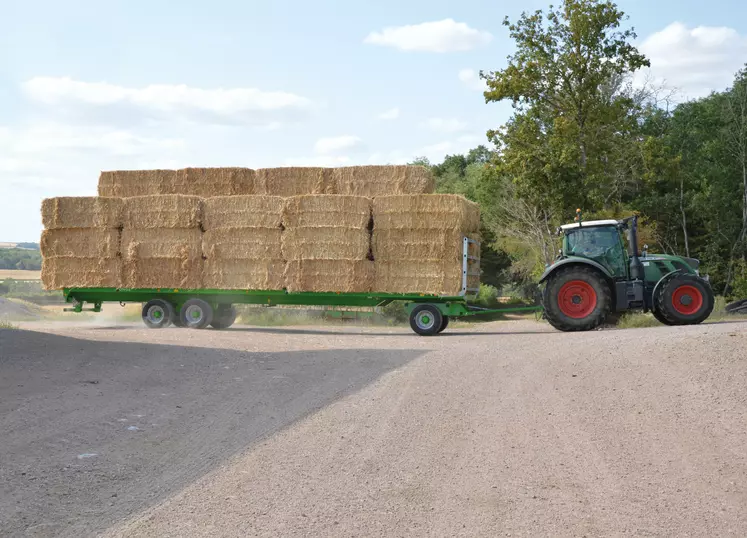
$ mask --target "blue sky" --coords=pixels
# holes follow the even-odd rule
[[[99,170],[156,167],[326,165],[397,163],[424,155],[437,162],[446,154],[462,152],[485,141],[485,131],[501,124],[510,113],[507,105],[485,104],[475,72],[503,68],[512,45],[501,22],[505,14],[515,19],[521,11],[547,7],[549,1],[410,0],[282,2],[116,0],[112,1],[4,0],[0,44],[0,240],[37,240],[41,229],[39,208],[42,197],[62,195],[94,195]],[[747,8],[737,1],[619,0],[639,35],[638,44],[652,61],[652,77],[678,89],[681,100],[723,88],[747,57]]]

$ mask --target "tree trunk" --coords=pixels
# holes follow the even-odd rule
[[[684,180],[683,175],[680,175],[680,209],[682,221],[682,228],[684,240],[685,250],[686,256],[690,258],[689,243],[687,228],[687,222],[684,204]]]

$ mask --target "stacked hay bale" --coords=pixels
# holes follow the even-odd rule
[[[207,198],[204,203],[203,227],[205,231],[203,238],[203,252],[206,259],[203,274],[203,285],[208,289],[281,290],[284,286],[285,263],[282,256],[281,239],[284,199],[276,196],[254,196],[230,196]]]
[[[46,290],[55,290],[71,287],[118,287],[120,283],[121,268],[120,249],[120,231],[122,223],[122,200],[117,198],[77,197],[46,198],[42,203],[42,219],[44,227],[40,243],[41,253],[43,257],[42,270],[42,280]]]
[[[260,169],[256,171],[256,184],[263,194],[286,197],[308,194],[335,194],[333,175],[333,169],[318,167],[279,167]]]
[[[224,167],[222,168],[187,168],[176,170],[134,170],[101,172],[98,185],[99,196],[127,197],[167,194],[179,194],[204,197],[238,195],[265,194],[265,189],[259,181],[255,171],[249,168]]]
[[[201,229],[202,199],[196,196],[178,195],[155,195],[124,198],[123,225],[121,245],[123,264],[122,288],[160,288],[193,289],[202,288],[202,233]]]
[[[333,173],[334,187],[335,192],[339,194],[373,197],[388,195],[407,194],[422,194],[433,193],[435,188],[435,181],[431,172],[423,166],[385,165],[370,165],[368,166],[356,166],[335,168]]]
[[[288,198],[285,205],[282,244],[283,257],[287,260],[285,283],[289,292],[307,291],[314,292],[370,292],[373,281],[373,264],[369,259],[370,247],[371,198],[356,196],[303,195]]]
[[[379,196],[373,200],[373,219],[374,223],[372,249],[375,262],[375,276],[374,291],[390,293],[421,293],[452,296],[459,294],[462,289],[463,257],[463,236],[478,239],[480,222],[479,206],[458,195],[425,194],[413,195]],[[477,287],[480,276],[471,276],[467,287]]]

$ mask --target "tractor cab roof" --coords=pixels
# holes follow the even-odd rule
[[[564,231],[571,229],[578,228],[596,227],[607,226],[617,226],[621,224],[620,221],[610,219],[610,220],[584,221],[580,223],[573,223],[562,225],[560,228]]]

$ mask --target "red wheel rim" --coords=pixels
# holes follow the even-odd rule
[[[597,295],[594,289],[589,283],[579,280],[575,280],[566,283],[561,288],[558,294],[558,304],[561,311],[564,315],[574,319],[582,319],[590,315],[594,310],[597,304]]]
[[[683,315],[693,315],[699,311],[703,304],[703,296],[701,292],[697,287],[690,285],[684,285],[677,288],[672,295],[672,304],[674,309],[679,313]]]

